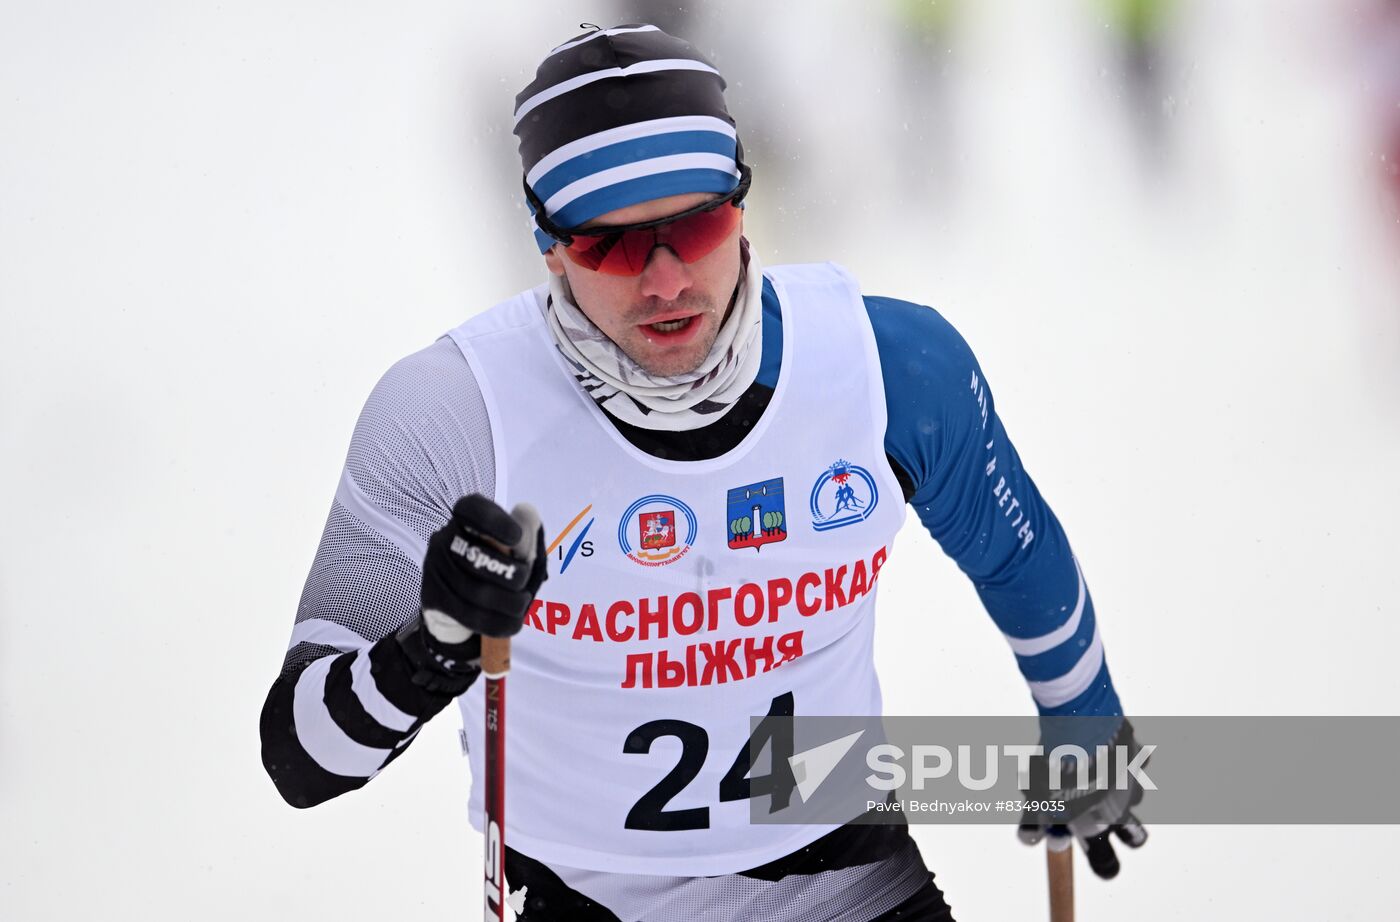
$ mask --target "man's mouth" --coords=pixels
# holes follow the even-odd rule
[[[664,333],[670,333],[678,331],[685,328],[694,320],[694,316],[690,316],[677,319],[657,322],[649,324],[648,328],[657,332]]]

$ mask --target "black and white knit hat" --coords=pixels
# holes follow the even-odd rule
[[[633,24],[588,31],[553,49],[539,66],[534,80],[516,98],[514,133],[518,138],[526,183],[548,216],[558,227],[574,228],[610,211],[665,196],[698,192],[728,194],[740,181],[737,133],[722,98],[726,84],[717,70],[693,46],[650,25]],[[555,241],[531,221],[540,252],[546,252]]]

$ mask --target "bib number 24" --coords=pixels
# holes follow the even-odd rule
[[[682,745],[679,761],[659,782],[637,800],[626,816],[625,827],[629,829],[661,831],[677,831],[709,828],[709,807],[667,810],[666,805],[699,774],[708,755],[709,741],[707,731],[699,725],[676,719],[658,719],[640,725],[628,734],[622,751],[628,754],[649,754],[653,742],[664,737],[676,737]],[[727,802],[771,795],[769,813],[788,807],[796,783],[789,760],[793,754],[792,722],[785,719],[794,716],[794,699],[791,691],[772,699],[769,710],[737,754],[719,784],[718,800]],[[771,769],[768,774],[750,778],[752,759],[768,747]]]

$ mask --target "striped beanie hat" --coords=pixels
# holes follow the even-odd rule
[[[734,123],[723,102],[724,79],[693,46],[651,25],[633,24],[589,31],[553,49],[539,66],[535,78],[516,98],[514,124],[527,185],[551,221],[560,228],[575,228],[607,212],[661,197],[696,192],[727,194],[738,184],[740,155]],[[548,251],[555,241],[531,220],[541,253]]]

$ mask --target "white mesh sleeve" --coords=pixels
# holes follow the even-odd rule
[[[342,476],[300,602],[283,672],[326,654],[367,645],[399,628],[419,607],[421,560],[429,535],[446,523],[455,500],[470,492],[495,495],[494,449],[486,408],[473,373],[455,344],[447,337],[395,364],[375,386],[356,424]]]

